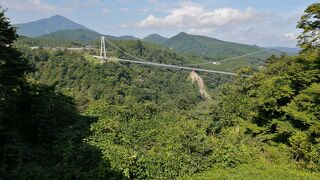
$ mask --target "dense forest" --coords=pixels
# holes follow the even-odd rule
[[[299,38],[299,46],[303,49],[297,56],[282,55],[269,57],[261,69],[249,67],[238,70],[236,77],[204,73],[198,73],[203,77],[207,90],[211,97],[203,97],[196,83],[192,83],[189,72],[135,65],[116,61],[101,64],[90,55],[97,53],[93,50],[80,51],[56,50],[41,48],[32,50],[28,45],[37,45],[37,40],[18,37],[4,11],[0,13],[0,179],[236,179],[249,177],[253,179],[320,179],[320,3],[316,3],[308,6],[297,27],[303,30]],[[180,54],[152,44],[134,40],[114,41],[123,50],[152,62],[180,65],[189,62],[197,61],[199,57]],[[108,52],[110,56],[124,58],[128,55],[116,48]]]

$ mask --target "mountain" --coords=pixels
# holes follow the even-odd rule
[[[142,39],[143,41],[156,44],[160,44],[160,45],[165,43],[168,39],[168,38],[163,37],[157,34],[152,34]]]
[[[122,36],[118,37],[114,36],[106,35],[101,34],[94,31],[82,29],[73,29],[71,30],[62,30],[43,35],[36,38],[37,39],[47,40],[58,41],[71,41],[83,43],[86,43],[99,40],[101,36],[105,36],[107,38],[111,40],[138,40],[140,39],[133,36]]]
[[[93,41],[99,39],[101,36],[102,35],[98,33],[93,31],[81,29],[76,29],[74,30],[62,30],[47,34],[36,38],[37,39],[41,39],[59,41],[69,41],[80,42],[84,43]]]
[[[119,37],[115,37],[112,39],[121,40],[141,40],[139,38],[132,36],[121,36]]]
[[[171,49],[173,49],[179,52],[189,53],[203,57],[225,58],[237,56],[254,52],[261,50],[258,46],[252,45],[248,45],[224,41],[209,37],[196,35],[191,35],[183,32],[167,40],[163,45]]]
[[[301,49],[299,48],[282,47],[268,47],[269,49],[273,49],[277,51],[285,53],[290,55],[294,55],[298,54]]]
[[[58,15],[49,18],[41,19],[36,21],[20,24],[13,25],[18,28],[17,31],[18,34],[24,36],[31,37],[35,37],[47,34],[61,30],[81,29],[91,31],[90,29],[80,24],[74,22],[65,17]]]

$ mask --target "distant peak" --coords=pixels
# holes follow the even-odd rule
[[[58,15],[51,16],[54,17],[63,17],[63,16],[56,14]]]
[[[59,15],[55,15],[49,18],[50,19],[58,19],[56,18],[63,19],[68,19],[66,17]]]
[[[157,34],[153,33],[155,34],[151,34],[145,37],[145,38],[152,37],[163,37],[161,35]]]
[[[188,34],[184,32],[181,32],[177,35],[188,35]]]

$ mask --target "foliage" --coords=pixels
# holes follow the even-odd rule
[[[187,73],[174,70],[158,69],[146,66],[134,65],[125,63],[111,62],[102,65],[98,63],[93,63],[94,59],[89,58],[88,55],[82,55],[81,53],[62,51],[55,51],[51,52],[46,50],[40,49],[31,51],[25,48],[24,53],[25,57],[30,59],[34,62],[35,68],[39,70],[33,76],[42,83],[49,85],[56,85],[66,93],[75,97],[76,99],[84,102],[88,100],[90,101],[103,99],[111,103],[118,104],[153,101],[157,103],[161,107],[170,109],[174,107],[180,108],[185,110],[191,108],[203,99],[199,93],[197,88],[188,79]],[[149,61],[172,64],[177,64],[181,63],[181,58],[175,54],[160,50],[152,50],[146,49],[144,54]],[[207,77],[210,87],[214,88],[228,80],[228,78],[223,76],[211,77]]]
[[[294,166],[291,166],[287,164],[278,164],[276,165],[266,161],[259,161],[255,163],[241,165],[235,168],[230,168],[226,169],[222,168],[214,168],[210,170],[200,174],[196,174],[192,176],[186,176],[178,179],[206,179],[253,179],[251,180],[260,179],[266,180],[283,179],[290,179],[294,180],[305,179],[320,179],[320,173],[311,173],[306,171],[300,170],[296,170]]]
[[[111,171],[108,162],[101,159],[100,150],[82,141],[83,137],[89,135],[88,128],[93,119],[84,117],[79,115],[71,99],[59,93],[54,91],[54,88],[38,84],[31,79],[27,79],[25,74],[32,69],[24,58],[21,57],[21,53],[11,46],[16,37],[15,30],[11,26],[8,20],[4,15],[4,11],[0,12],[0,33],[1,37],[0,60],[1,64],[0,99],[0,179],[78,179],[120,177],[122,176]]]
[[[206,130],[208,121],[201,119],[191,119],[184,115],[170,112],[165,112],[159,113],[159,110],[155,104],[136,104],[128,106],[115,106],[100,102],[97,102],[87,110],[88,115],[96,116],[100,117],[97,123],[92,125],[93,135],[88,138],[87,142],[102,149],[105,159],[110,161],[114,170],[123,172],[128,178],[139,179],[162,178],[168,179],[205,170],[213,165],[227,166],[235,166],[240,163],[245,162],[252,157],[254,150],[245,144],[246,140],[242,136],[238,135],[236,129],[226,132],[223,139],[207,135]],[[239,144],[234,147],[233,144]]]
[[[297,27],[303,30],[303,33],[298,37],[299,41],[299,45],[304,49],[308,49],[312,47],[316,47],[319,48],[320,44],[320,37],[319,39],[320,33],[320,3],[315,3],[311,5],[305,10],[305,13],[301,18],[300,22],[298,23]]]
[[[295,57],[291,57],[283,56],[279,58],[273,58],[274,62],[270,64],[263,70],[248,78],[239,77],[234,83],[226,85],[220,91],[220,96],[214,112],[214,121],[211,126],[213,132],[219,133],[222,128],[239,125],[243,126],[243,131],[259,139],[263,142],[270,142],[283,143],[290,147],[292,152],[292,158],[305,167],[315,170],[319,170],[319,161],[320,157],[319,144],[320,123],[319,108],[320,104],[319,97],[319,84],[320,80],[319,61],[320,57],[319,49],[314,49]]]

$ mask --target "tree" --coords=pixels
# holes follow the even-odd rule
[[[14,113],[17,111],[17,106],[19,102],[20,97],[23,97],[26,85],[24,75],[27,72],[31,70],[30,66],[28,65],[27,61],[21,58],[21,53],[19,52],[10,45],[16,40],[17,36],[14,28],[10,25],[10,21],[5,16],[5,10],[0,10],[0,126],[2,127],[3,124],[7,123],[10,117],[10,121],[14,121],[14,118],[18,116]]]
[[[308,49],[312,47],[319,47],[320,45],[320,3],[315,3],[311,5],[305,10],[305,14],[301,17],[301,19],[298,24],[297,27],[303,30],[303,33],[298,37],[299,41],[299,45],[304,49]]]
[[[10,25],[10,22],[6,16],[5,18],[5,10],[1,10],[0,13],[0,44],[1,48],[7,47],[7,46],[12,44],[15,39],[16,41],[17,35],[15,29],[15,28]],[[1,5],[0,7],[1,9]]]
[[[21,53],[16,49],[11,46],[17,37],[15,30],[10,24],[9,20],[5,16],[5,11],[0,11],[0,119],[0,179],[110,179],[119,175],[115,172],[112,172],[108,162],[102,159],[100,150],[95,147],[83,142],[83,139],[90,134],[90,124],[96,119],[79,115],[72,98],[66,96],[61,93],[56,92],[54,87],[50,87],[40,84],[34,80],[25,78],[25,74],[31,70],[30,66],[27,61],[21,57]]]
[[[138,55],[142,56],[145,50],[145,48],[140,40],[139,40],[135,47],[135,49],[138,51]]]
[[[125,54],[125,50],[121,45],[118,50],[117,48],[117,54],[118,58],[123,59],[126,57]]]

